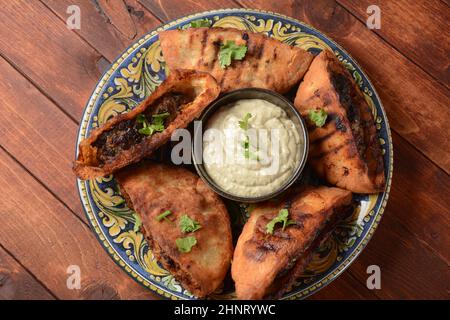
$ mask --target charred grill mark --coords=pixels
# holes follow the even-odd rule
[[[249,36],[247,32],[244,32],[242,36],[242,39],[246,41],[249,39]]]
[[[340,103],[346,108],[347,116],[350,122],[354,122],[355,120],[359,119],[359,113],[357,107],[354,103],[354,98],[352,92],[352,85],[350,81],[346,75],[340,73],[332,72],[331,75],[331,81],[339,96]]]
[[[312,217],[312,215],[307,213],[299,213],[292,215],[292,219],[295,221],[295,225],[291,226],[294,227],[302,229],[304,226],[304,222]]]
[[[340,103],[346,111],[348,122],[349,120],[351,128],[356,144],[357,150],[361,158],[364,159],[366,151],[366,144],[364,143],[365,137],[365,127],[361,123],[361,116],[359,108],[364,102],[357,89],[356,84],[352,82],[351,74],[346,74],[330,70],[331,78],[331,82],[338,94]]]
[[[349,169],[347,167],[343,167],[344,171],[343,174],[344,176],[348,176],[349,174]]]
[[[201,51],[201,55],[199,56],[203,57],[199,60],[199,65],[203,60],[204,52],[206,48],[208,40],[208,36],[209,34],[208,29],[204,29],[202,34],[201,43],[202,46]]]
[[[214,67],[218,57],[219,49],[220,51],[221,41],[219,40],[215,40],[214,42],[213,40],[214,53],[213,60],[211,62],[210,69],[212,70]]]
[[[342,132],[346,132],[347,130],[347,128],[343,122],[343,120],[340,116],[336,115],[334,118],[335,125],[336,129]]]
[[[228,72],[229,68],[229,67],[225,69],[222,75],[222,77],[219,83],[219,85],[222,89],[223,88],[223,84],[225,80],[227,72]]]
[[[283,207],[284,208],[286,209],[290,209],[292,207],[292,203],[293,203],[292,199],[287,199],[284,204]]]
[[[349,139],[340,145],[325,151],[312,155],[311,156],[312,159],[317,160],[322,158],[326,156],[331,153],[336,153],[343,148],[351,144],[352,143],[352,139]]]
[[[255,51],[254,54],[255,58],[259,60],[260,59],[261,59],[264,49],[265,45],[264,41],[262,44],[263,45],[258,45],[255,47]]]
[[[335,130],[332,131],[316,139],[310,141],[310,143],[314,145],[315,144],[319,144],[326,141],[327,140],[333,136],[337,131]]]

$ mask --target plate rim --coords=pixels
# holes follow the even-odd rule
[[[332,272],[320,280],[320,287],[316,282],[297,292],[293,292],[281,299],[285,300],[304,299],[318,292],[339,277],[356,259],[372,238],[383,216],[389,197],[392,182],[393,170],[393,146],[391,130],[384,106],[376,89],[367,74],[357,61],[339,44],[331,37],[307,23],[292,17],[266,10],[243,8],[222,8],[198,12],[175,18],[150,30],[132,43],[118,55],[103,73],[96,84],[83,109],[81,119],[78,128],[75,149],[75,161],[79,151],[78,147],[82,133],[86,129],[90,114],[99,94],[112,75],[124,60],[137,48],[159,32],[190,19],[206,15],[226,13],[246,13],[267,14],[303,25],[324,37],[348,57],[364,76],[371,90],[378,100],[386,131],[389,149],[388,159],[389,163],[386,179],[386,186],[379,204],[379,208],[363,239],[348,257]],[[87,210],[86,204],[91,206],[89,197],[83,198],[82,190],[87,182],[76,178],[77,189],[84,213],[95,236],[111,259],[135,281],[151,292],[165,299],[184,299],[151,282],[147,280],[136,270],[120,257],[114,249],[110,241],[106,236],[103,241],[100,237],[103,233],[95,229],[100,227],[94,213]],[[310,290],[313,285],[317,288]]]

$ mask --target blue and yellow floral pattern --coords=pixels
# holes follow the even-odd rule
[[[139,40],[124,52],[101,78],[84,111],[77,142],[89,136],[90,131],[116,115],[130,110],[151,93],[166,77],[165,63],[158,40],[157,31],[182,27],[194,19],[207,18],[214,27],[230,27],[262,33],[294,46],[300,47],[315,53],[325,49],[331,49],[349,70],[362,89],[374,115],[383,151],[388,184],[384,193],[368,196],[356,196],[359,204],[352,216],[338,226],[331,236],[317,251],[306,273],[301,277],[293,290],[285,295],[284,299],[294,299],[303,298],[317,291],[339,275],[358,255],[370,239],[380,220],[386,203],[390,187],[392,171],[392,144],[389,126],[381,103],[371,83],[358,65],[342,48],[315,29],[297,20],[269,12],[239,9],[225,9],[192,15],[171,22],[151,32]],[[142,233],[136,227],[136,214],[126,206],[113,176],[86,181],[78,180],[78,187],[81,200],[87,216],[99,240],[115,261],[131,276],[138,282],[164,297],[174,299],[190,299],[195,298],[188,292],[156,261]],[[229,214],[242,218],[233,220],[244,221],[248,212],[248,205],[237,205]],[[233,291],[226,285],[211,298],[230,299],[235,297]]]

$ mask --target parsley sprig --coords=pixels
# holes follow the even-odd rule
[[[136,122],[142,124],[143,127],[138,130],[139,133],[145,135],[149,136],[155,133],[156,132],[160,132],[164,131],[165,127],[164,126],[164,121],[170,114],[167,112],[164,113],[152,115],[152,123],[150,124],[147,120],[144,114],[139,114],[136,119]]]
[[[231,40],[227,40],[226,43],[221,45],[220,48],[218,55],[221,68],[224,69],[232,64],[232,60],[242,60],[245,56],[247,52],[247,46],[245,45],[236,45],[235,41]]]
[[[178,248],[179,251],[183,253],[187,253],[191,251],[193,246],[197,244],[197,239],[193,236],[186,236],[188,237],[181,238],[177,238],[176,240],[176,244]]]
[[[244,149],[244,157],[247,159],[251,159],[259,161],[259,156],[258,156],[254,153],[250,151],[250,138],[248,134],[247,135],[247,131],[249,128],[249,120],[252,116],[252,114],[251,113],[247,113],[242,120],[239,121],[239,126],[241,129],[245,131],[245,137],[243,141],[242,142],[242,146]]]
[[[201,227],[200,223],[199,223],[185,214],[180,217],[179,223],[179,227],[182,233],[194,232],[200,229]],[[190,236],[182,238],[176,238],[176,244],[180,252],[185,253],[190,252],[193,246],[197,244],[197,240],[195,236]]]
[[[326,111],[322,108],[318,110],[310,110],[308,115],[310,120],[318,127],[321,127],[326,123],[327,115]]]
[[[295,224],[295,221],[288,219],[288,217],[289,213],[287,209],[281,209],[276,217],[272,219],[269,223],[266,224],[266,233],[271,234],[273,234],[275,225],[279,223],[282,223],[282,230],[284,231],[286,227],[290,225]]]
[[[172,224],[174,224],[174,222],[168,218],[167,217],[173,213],[169,210],[166,210],[155,218],[158,221],[160,221],[164,219],[166,221]]]
[[[200,223],[192,219],[187,215],[182,215],[180,218],[179,224],[180,230],[184,233],[194,232],[200,229],[201,227]]]

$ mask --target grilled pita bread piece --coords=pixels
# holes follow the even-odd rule
[[[80,179],[91,179],[96,177],[108,175],[128,165],[139,161],[150,154],[170,139],[172,133],[178,128],[184,128],[198,116],[199,116],[206,106],[217,97],[220,91],[214,78],[207,73],[185,70],[173,70],[167,79],[144,101],[130,112],[118,115],[109,120],[103,125],[92,132],[89,138],[82,141],[79,146],[79,155],[74,164],[74,172]],[[141,132],[145,126],[149,127]]]
[[[215,291],[222,283],[229,268],[233,250],[231,229],[228,213],[219,196],[209,189],[199,177],[184,168],[152,163],[145,163],[137,167],[130,167],[114,174],[126,199],[128,206],[132,208],[140,215],[145,233],[154,255],[173,275],[185,288],[198,297],[203,297]],[[189,252],[180,252],[175,240],[187,237],[196,237],[196,243]],[[193,232],[181,232],[181,221],[185,215],[199,224],[200,228]],[[157,217],[168,210],[170,214],[158,221]]]
[[[361,91],[349,73],[332,52],[322,51],[313,61],[298,90],[295,101],[296,108],[307,118],[311,110],[319,110],[323,108],[327,114],[327,121],[322,127],[318,127],[310,121],[309,126],[310,148],[309,160],[317,174],[332,184],[356,193],[376,193],[384,190],[385,182],[383,159],[372,113]]]
[[[171,30],[159,32],[159,36],[164,58],[170,70],[179,68],[199,70],[211,73],[215,77],[223,92],[241,88],[254,87],[265,88],[282,93],[286,92],[301,80],[312,60],[313,56],[305,50],[285,44],[261,34],[229,28],[191,28],[186,30]],[[234,41],[236,45],[247,45],[247,51],[245,57],[241,60],[233,60],[230,66],[223,69],[220,65],[218,56],[221,45],[228,41]]]
[[[264,202],[255,206],[238,240],[234,254],[232,266],[232,277],[235,282],[237,299],[258,299],[279,298],[285,293],[289,291],[297,278],[302,274],[310,261],[314,252],[328,236],[336,224],[353,212],[352,193],[343,189],[322,186],[318,187],[309,187],[293,190],[282,199]],[[285,230],[282,222],[275,224],[272,234],[268,233],[268,224],[281,213],[283,209],[288,209]]]

